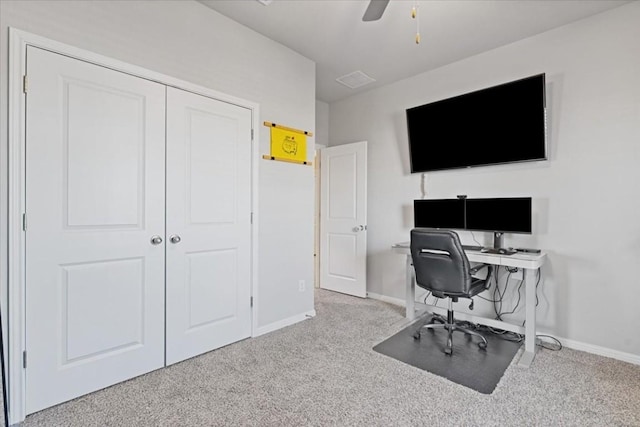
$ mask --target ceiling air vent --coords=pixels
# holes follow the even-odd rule
[[[376,81],[361,71],[356,71],[343,76],[336,79],[336,81],[352,89],[358,88],[365,85]]]

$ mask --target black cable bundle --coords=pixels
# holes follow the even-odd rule
[[[512,274],[518,272],[519,268],[504,267],[508,274],[502,292],[499,287],[498,269],[490,268],[486,280],[487,285],[486,289],[489,290],[493,280],[494,287],[492,299],[487,298],[480,295],[475,296],[493,304],[496,320],[503,321],[502,316],[514,314],[520,306],[521,300],[521,289],[525,281],[524,276],[517,288],[518,297],[516,303],[511,311],[502,312],[502,308],[503,300]],[[461,326],[475,331],[489,333],[502,339],[513,342],[523,342],[525,336],[522,334],[478,324],[467,321],[455,321]],[[560,351],[563,347],[561,342],[553,336],[541,334],[537,334],[535,338],[544,337],[555,341],[551,344],[540,339],[537,345],[545,349],[553,351]],[[540,269],[538,268],[536,282],[536,308],[539,303],[537,292],[541,277]],[[438,318],[444,323],[446,319],[442,316],[432,312],[432,318]],[[433,294],[429,291],[422,301],[427,305],[427,299]],[[439,298],[435,298],[434,306],[438,304]],[[522,326],[527,322],[523,321]]]

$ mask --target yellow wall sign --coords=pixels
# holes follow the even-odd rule
[[[306,161],[307,156],[306,149],[306,134],[276,127],[271,127],[271,156],[277,158],[301,161],[302,162]]]
[[[270,155],[262,155],[263,159],[297,163],[311,166],[312,162],[307,161],[307,152],[306,148],[307,138],[313,136],[313,132],[304,131],[265,121],[263,124],[270,128],[271,133],[270,150]]]

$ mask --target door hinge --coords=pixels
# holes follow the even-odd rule
[[[26,95],[28,88],[28,79],[27,75],[23,75],[23,93],[25,93]]]
[[[253,303],[254,299],[252,295],[250,298],[250,306],[253,307]]]
[[[23,368],[26,369],[27,367],[27,352],[25,351],[23,351]]]
[[[254,130],[252,127],[251,132],[251,140],[253,143],[254,137]]]
[[[27,218],[26,213],[23,213],[22,216],[22,227],[23,231],[26,231],[27,229]]]
[[[254,215],[252,211],[250,214],[250,223],[253,224],[253,221]]]

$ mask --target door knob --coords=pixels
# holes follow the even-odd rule
[[[176,244],[180,242],[181,241],[181,237],[178,235],[173,235],[169,237],[171,238],[170,239],[171,243]]]
[[[158,245],[162,243],[163,241],[162,237],[161,237],[157,235],[153,235],[151,239],[151,243],[154,245]]]
[[[353,227],[352,231],[355,232],[357,232],[365,230],[365,226],[361,225]]]

